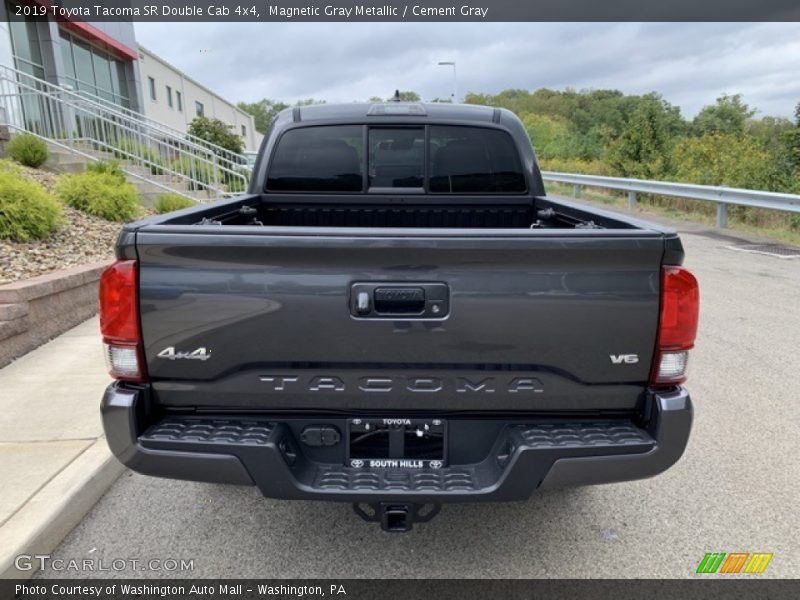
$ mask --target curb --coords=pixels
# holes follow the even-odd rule
[[[79,456],[41,489],[15,514],[0,529],[0,537],[3,541],[0,550],[0,579],[29,579],[38,571],[36,567],[26,571],[18,570],[14,564],[16,556],[49,554],[81,520],[126,468],[110,453],[105,438],[101,437],[94,442]]]

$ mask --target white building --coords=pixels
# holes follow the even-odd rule
[[[137,111],[141,111],[140,86],[137,64],[136,40],[133,24],[129,22],[85,22],[74,19],[57,20],[51,16],[39,16],[15,17],[19,6],[30,8],[34,3],[19,4],[8,0],[0,0],[0,68],[9,67],[59,86],[67,86],[71,89]]]
[[[143,111],[146,117],[165,124],[182,132],[186,132],[191,121],[197,116],[216,118],[231,126],[232,131],[242,137],[246,150],[257,151],[263,136],[255,131],[254,120],[252,116],[182,72],[149,50],[139,45],[139,58],[138,62],[143,102]]]
[[[193,119],[199,114],[220,119],[244,140],[245,150],[256,151],[263,136],[255,131],[253,117],[177,69],[150,51],[137,45],[133,22],[86,22],[71,18],[58,20],[49,15],[11,19],[20,6],[43,3],[26,3],[21,0],[0,0],[0,69],[7,67],[19,70],[29,75],[135,111],[184,133]],[[31,104],[25,119],[36,119],[38,113]]]

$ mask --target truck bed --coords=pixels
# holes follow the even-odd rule
[[[649,228],[650,225],[560,199],[527,196],[515,198],[510,196],[443,199],[416,199],[412,196],[378,199],[362,195],[344,196],[318,195],[265,195],[242,196],[200,208],[193,208],[171,215],[167,218],[156,218],[150,223],[240,226],[381,228],[497,229],[563,229],[586,228],[620,229]]]

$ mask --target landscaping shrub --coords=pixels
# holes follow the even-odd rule
[[[552,158],[550,159],[539,159],[539,165],[542,170],[558,172],[577,173],[591,175],[608,176],[613,175],[612,168],[600,160],[585,160],[574,158]]]
[[[21,175],[23,170],[18,164],[8,159],[0,159],[0,173],[7,173],[15,175]]]
[[[125,173],[120,168],[118,161],[101,161],[89,163],[86,168],[87,173],[88,172],[99,174],[105,174],[115,178],[120,183],[126,183],[127,181]]]
[[[7,154],[14,160],[24,165],[34,168],[40,167],[49,158],[49,151],[46,143],[42,140],[30,134],[21,134],[13,137],[9,142],[7,146]]]
[[[45,237],[60,226],[62,211],[60,203],[38,183],[23,178],[9,172],[0,171],[0,239],[8,239],[19,242],[26,242]]]
[[[121,183],[115,175],[107,173],[87,172],[79,174],[71,174],[59,176],[56,186],[56,193],[67,205],[92,215],[111,221],[123,222],[133,220],[140,212],[140,207],[137,189],[129,183]]]
[[[162,214],[190,207],[196,204],[188,198],[172,193],[165,193],[158,196],[155,202],[154,207],[158,213]]]

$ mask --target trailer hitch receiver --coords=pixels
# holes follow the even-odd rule
[[[440,512],[441,508],[439,504],[391,503],[353,504],[354,512],[366,522],[379,522],[383,531],[400,533],[410,531],[414,522],[428,522]]]

